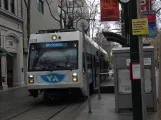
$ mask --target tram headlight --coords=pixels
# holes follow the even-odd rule
[[[74,82],[78,82],[78,78],[77,77],[73,77],[72,80]]]
[[[73,73],[72,76],[72,82],[78,82],[78,74],[77,73]]]
[[[34,80],[30,79],[29,78],[29,83],[32,84],[34,83]]]
[[[33,75],[29,75],[29,84],[33,84],[34,82],[34,76]]]
[[[32,79],[35,77],[33,75],[29,75],[29,78]]]
[[[79,75],[77,73],[73,73],[73,77],[77,77]]]
[[[54,34],[52,37],[52,40],[56,40],[57,38],[56,34],[55,36]]]

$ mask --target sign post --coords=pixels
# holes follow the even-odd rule
[[[89,113],[93,113],[91,111],[91,103],[90,98],[89,83],[88,77],[87,62],[86,50],[85,37],[85,29],[86,31],[89,27],[89,24],[87,20],[85,19],[80,19],[79,21],[78,19],[77,25],[77,29],[82,32],[83,40],[84,52],[85,66],[85,76],[87,89],[88,97],[88,103]]]
[[[159,60],[159,73],[158,86],[158,120],[160,120],[161,118],[161,66],[160,68],[161,64],[161,60]],[[161,33],[159,33],[159,39],[160,37],[159,46],[159,52],[161,53]],[[161,59],[161,55],[160,53],[159,55],[159,59]]]
[[[130,26],[132,30],[132,32],[130,32],[130,53],[131,63],[132,69],[130,73],[133,78],[131,76],[132,92],[132,97],[133,115],[133,120],[145,120],[146,116],[145,97],[144,99],[145,94],[145,90],[144,75],[144,62],[143,49],[143,45],[142,40],[140,35],[147,35],[149,30],[148,29],[148,20],[146,19],[138,19],[136,18],[140,18],[141,11],[140,0],[131,0],[130,3],[130,14],[131,22]],[[138,64],[135,64],[136,63]]]

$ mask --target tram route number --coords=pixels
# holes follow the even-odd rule
[[[37,39],[30,39],[30,42],[33,43],[37,43]]]

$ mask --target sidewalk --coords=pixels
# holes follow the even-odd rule
[[[8,88],[4,87],[1,91],[0,89],[0,93],[3,92],[7,91],[11,91],[22,88],[22,89],[27,87],[24,85],[23,86],[15,87]]]
[[[86,106],[83,110],[75,120],[133,120],[132,115],[132,113],[116,113],[115,110],[115,99],[114,94],[103,94],[101,95],[102,99],[100,100],[99,100],[97,95],[95,96],[94,97],[91,101],[92,108],[92,112],[90,115],[88,112],[88,105],[86,105]],[[157,113],[148,113],[147,120],[157,120]]]
[[[23,106],[24,104],[33,102],[37,100],[38,99],[33,99],[33,97],[29,96],[29,91],[28,93],[27,87],[21,87],[19,88],[15,88],[13,89],[0,91],[0,114],[7,111],[11,110],[19,106]]]

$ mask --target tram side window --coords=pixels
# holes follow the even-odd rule
[[[92,62],[92,55],[88,53],[86,53],[87,65],[87,69],[92,69],[92,64],[91,66]],[[86,72],[85,67],[85,60],[84,51],[83,53],[83,59],[82,57],[83,61],[83,65],[82,63],[83,70],[83,73]],[[90,65],[90,66],[89,67],[89,65]]]

